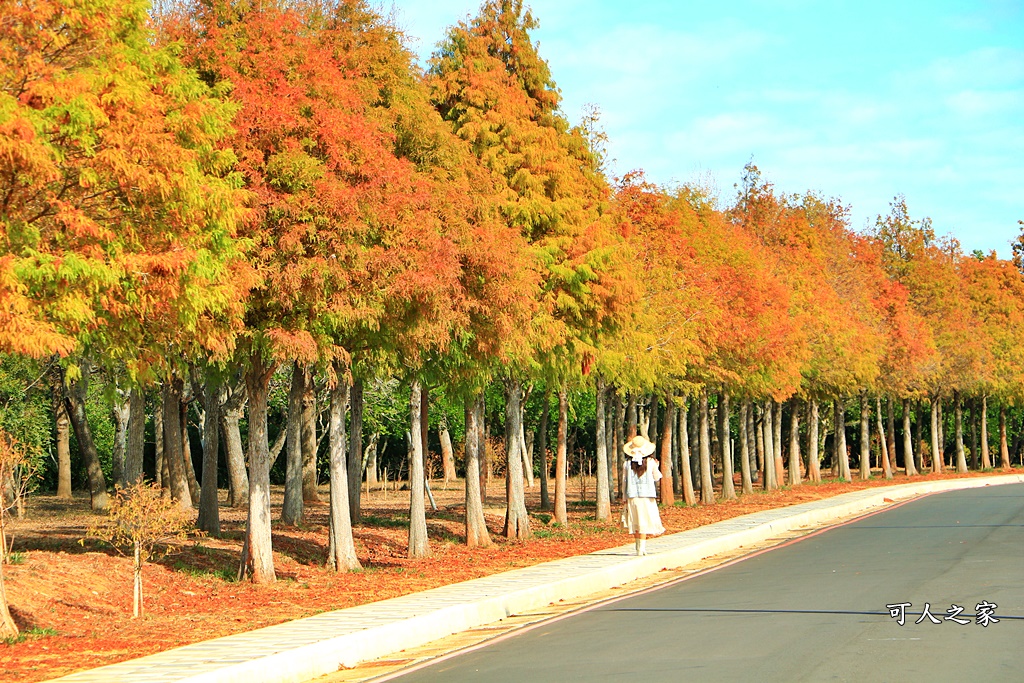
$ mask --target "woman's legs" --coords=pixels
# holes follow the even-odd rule
[[[646,534],[638,533],[634,533],[636,552],[637,556],[646,555],[646,550],[645,546]]]

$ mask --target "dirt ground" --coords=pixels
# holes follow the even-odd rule
[[[23,633],[17,642],[0,643],[0,669],[3,681],[40,681],[200,641],[246,631],[325,611],[363,604],[551,560],[624,544],[631,540],[613,523],[596,522],[594,502],[580,502],[581,494],[593,499],[594,481],[569,483],[569,525],[564,528],[550,525],[550,515],[540,512],[538,486],[527,492],[533,538],[526,542],[506,542],[502,536],[504,481],[491,481],[485,512],[494,543],[487,549],[467,549],[464,543],[462,482],[431,482],[438,509],[426,511],[432,554],[427,559],[407,559],[408,491],[375,491],[363,494],[363,520],[353,528],[362,571],[336,575],[322,566],[327,550],[327,489],[321,490],[322,503],[307,505],[305,523],[294,528],[275,524],[273,537],[277,583],[259,586],[235,580],[246,510],[221,508],[222,537],[196,537],[144,571],[144,616],[132,619],[132,561],[94,540],[83,540],[87,527],[96,520],[84,495],[68,501],[42,495],[30,499],[25,518],[12,522],[13,564],[3,567],[11,611]],[[764,509],[787,506],[864,488],[959,476],[946,474],[849,483],[834,482],[742,496],[739,500],[704,506],[662,508],[663,522],[669,534]],[[281,490],[273,498],[275,520],[280,516]],[[613,521],[618,519],[619,506],[613,503]]]

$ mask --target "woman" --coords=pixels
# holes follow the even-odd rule
[[[657,493],[656,484],[662,477],[657,460],[651,456],[655,450],[655,445],[643,436],[638,435],[622,446],[627,458],[624,464],[627,503],[624,508],[622,516],[623,526],[634,536],[637,556],[646,555],[645,543],[647,535],[661,535],[665,530],[661,522],[656,500]]]

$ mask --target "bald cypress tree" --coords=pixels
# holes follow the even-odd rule
[[[610,188],[599,170],[600,164],[582,128],[572,127],[560,113],[560,95],[546,62],[541,58],[530,33],[538,24],[520,0],[487,0],[476,17],[451,27],[431,60],[428,75],[432,102],[458,137],[465,141],[494,181],[493,205],[508,231],[524,239],[529,246],[529,260],[525,265],[537,286],[530,291],[534,312],[524,335],[521,354],[499,368],[503,379],[515,385],[532,372],[560,387],[580,380],[580,367],[601,334],[614,327],[616,307],[626,303],[611,230],[605,217]],[[520,468],[510,468],[510,491],[517,499],[523,489]],[[521,521],[514,518],[523,505],[519,499],[508,501],[508,514],[519,537]],[[564,500],[561,473],[556,473],[556,501]],[[510,419],[507,429],[517,427]],[[565,511],[556,510],[559,519]]]

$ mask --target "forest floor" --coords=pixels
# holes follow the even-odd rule
[[[630,542],[616,523],[595,522],[593,497],[594,483],[572,479],[568,485],[569,526],[551,525],[549,514],[539,512],[539,484],[527,492],[533,538],[526,542],[506,542],[502,537],[504,480],[491,480],[485,514],[495,544],[485,549],[464,547],[463,482],[431,482],[438,509],[426,511],[432,555],[423,559],[407,559],[409,491],[363,491],[363,518],[353,529],[362,571],[338,575],[322,567],[327,551],[327,488],[321,490],[322,503],[307,505],[305,523],[291,528],[275,523],[273,535],[277,581],[267,586],[235,581],[246,510],[221,508],[222,536],[193,538],[144,571],[144,616],[132,619],[132,561],[94,539],[84,540],[87,528],[99,519],[90,512],[87,495],[77,493],[73,501],[40,494],[29,499],[24,519],[14,521],[8,529],[13,540],[12,564],[3,567],[8,599],[23,636],[0,645],[0,677],[5,681],[40,681],[141,656],[195,642],[246,631],[322,612],[368,603]],[[890,483],[878,476],[866,482],[829,482],[743,496],[739,500],[689,508],[681,504],[662,508],[663,523],[670,534],[749,513],[821,499],[863,488],[972,475],[896,476]],[[274,490],[274,519],[279,518],[282,490]],[[613,521],[618,521],[619,505],[613,503]]]

